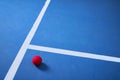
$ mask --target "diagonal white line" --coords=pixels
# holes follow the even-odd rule
[[[40,46],[30,44],[28,48],[29,49],[41,51],[47,52],[51,52],[54,53],[67,55],[74,56],[87,58],[94,59],[107,61],[116,62],[120,63],[120,58],[116,57],[108,56],[95,54],[82,52],[75,51],[62,49],[55,48]]]
[[[41,21],[43,17],[48,6],[50,2],[50,0],[47,0],[44,5],[36,20],[33,25],[29,33],[26,38],[19,51],[11,66],[6,75],[4,79],[5,80],[13,80],[14,77],[19,67],[19,65],[20,65],[25,54],[32,39]]]

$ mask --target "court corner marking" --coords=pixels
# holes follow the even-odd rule
[[[19,67],[26,52],[28,48],[28,46],[29,46],[32,39],[41,21],[48,7],[51,0],[46,0],[44,5],[41,10],[38,16],[31,29],[29,32],[29,33],[26,38],[20,49],[17,54],[14,60],[7,73],[4,79],[5,80],[13,80],[16,73]]]

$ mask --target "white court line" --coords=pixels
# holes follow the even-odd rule
[[[69,50],[61,49],[48,47],[40,46],[30,44],[28,48],[34,50],[36,50],[41,51],[54,53],[67,55],[74,56],[87,58],[94,59],[107,61],[116,62],[120,63],[120,58],[116,57],[107,56],[103,55],[94,54],[90,53],[81,52]]]
[[[6,75],[4,79],[5,80],[13,80],[16,73],[18,69],[20,64],[21,64],[23,58],[28,48],[28,46],[29,46],[32,39],[41,21],[43,17],[50,2],[50,0],[47,0],[44,5],[36,20],[33,25],[29,33],[26,38],[19,51],[11,66]]]

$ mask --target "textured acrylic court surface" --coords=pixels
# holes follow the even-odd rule
[[[52,0],[52,1],[42,21],[38,30],[37,33],[33,39],[32,43],[37,45],[41,45],[45,46],[54,47],[60,48],[73,50],[86,52],[90,52],[98,54],[103,54],[107,55],[118,56],[120,57],[120,5],[120,1],[116,0],[72,0]]]
[[[11,65],[11,64],[20,48],[23,43],[23,42],[29,31],[40,11],[45,1],[43,0],[36,0],[32,1],[28,0],[11,0],[13,1],[7,0],[0,0],[0,80],[3,80],[8,70]]]
[[[111,56],[120,57],[120,4],[119,6],[120,2],[119,0],[51,0],[50,6],[49,6],[37,31],[31,43],[31,44],[50,47],[65,49],[78,51],[89,52],[95,54],[101,54]],[[91,59],[69,56],[44,52],[37,51],[33,50],[27,50],[27,51],[23,60],[15,76],[14,80],[70,80],[120,80],[120,63],[109,62]],[[16,0],[12,1],[6,0],[1,0],[0,3],[0,64],[0,80],[3,80],[10,66],[21,46],[31,27],[35,20],[45,1],[46,0],[36,0],[32,1],[28,0],[20,0],[22,1]],[[31,58],[35,55],[41,55],[43,58],[43,63],[40,68],[36,68],[31,62]]]

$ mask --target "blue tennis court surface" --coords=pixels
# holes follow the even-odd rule
[[[36,0],[32,1],[28,0],[21,0],[23,1],[16,0],[12,1],[6,0],[1,0],[0,3],[0,46],[0,80],[40,80],[38,79],[45,80],[120,80],[120,5],[120,1],[118,0],[73,0]],[[35,67],[32,63],[31,60],[34,55],[39,55],[43,58],[43,62],[39,67]]]

